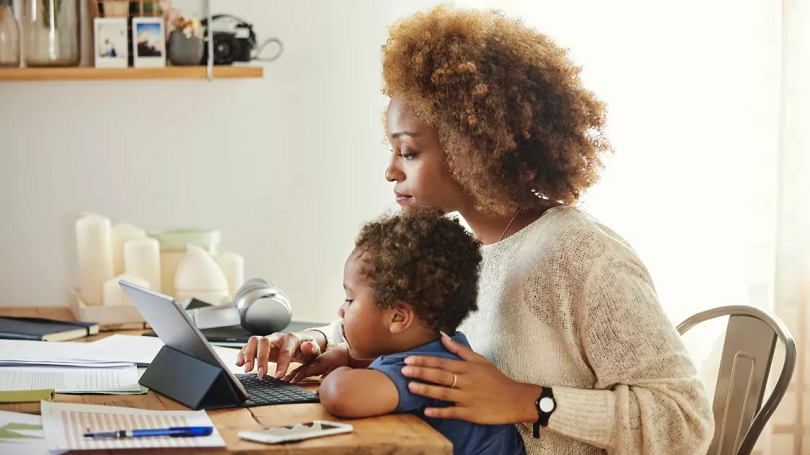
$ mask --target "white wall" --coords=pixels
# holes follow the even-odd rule
[[[217,11],[229,11],[254,21],[260,36],[278,36],[284,41],[287,50],[280,60],[267,65],[264,80],[191,81],[0,83],[0,126],[2,217],[0,228],[0,302],[4,305],[66,305],[69,288],[75,284],[75,253],[72,224],[81,210],[90,210],[155,229],[189,226],[217,227],[223,230],[224,246],[246,256],[247,275],[273,278],[294,300],[297,318],[330,320],[341,300],[342,265],[361,222],[379,214],[393,198],[382,172],[389,155],[382,143],[381,115],[386,101],[380,94],[379,49],[385,35],[384,22],[373,22],[370,2],[275,2],[259,1],[217,2]]]
[[[228,11],[254,21],[260,37],[277,36],[287,45],[283,58],[266,66],[265,79],[207,82],[189,81],[0,83],[0,217],[0,305],[63,305],[75,280],[72,222],[81,210],[91,210],[156,229],[183,226],[211,226],[223,229],[225,246],[245,255],[248,275],[270,277],[291,295],[299,319],[330,320],[341,299],[342,264],[360,224],[391,206],[391,188],[382,178],[389,151],[382,143],[381,114],[387,102],[380,93],[380,46],[385,40],[387,23],[439,1],[326,0],[302,2],[257,0],[215,1],[216,11]],[[762,249],[770,247],[777,125],[778,1],[691,0],[663,5],[640,1],[465,1],[456,4],[477,6],[498,5],[570,47],[588,85],[610,105],[610,134],[616,149],[601,184],[590,192],[584,206],[629,239],[651,270],[666,309],[675,321],[703,307],[734,303],[767,304],[769,279],[751,279],[768,275],[771,266]]]

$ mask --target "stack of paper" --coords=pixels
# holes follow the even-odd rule
[[[56,343],[36,341],[12,340],[2,340],[0,346],[0,390],[53,389],[59,393],[142,392],[138,383],[139,375],[134,363],[122,361],[96,361],[92,359],[81,359],[89,343],[60,342]]]
[[[75,365],[107,367],[125,366],[133,362],[128,362],[120,360],[110,361],[97,361],[89,358],[84,354],[92,343],[65,342],[49,342],[22,340],[0,340],[0,366],[52,365],[67,366]]]
[[[86,343],[91,346],[82,353],[83,357],[97,361],[123,361],[134,362],[138,364],[150,364],[164,344],[159,338],[116,334],[91,343]],[[211,346],[215,352],[229,369],[235,373],[243,372],[240,368],[235,366],[237,356],[239,349],[217,346]]]
[[[8,454],[44,455],[49,453],[43,429],[42,420],[42,416],[12,412],[0,411],[0,453]],[[51,455],[55,452],[50,452]]]
[[[38,341],[16,340],[0,340],[0,366],[41,365],[80,365],[84,367],[109,367],[130,364],[149,365],[163,346],[163,342],[159,338],[116,334],[96,341],[87,343],[65,342],[51,343]],[[233,364],[239,350],[225,347],[213,346],[214,350],[227,365]]]
[[[84,359],[89,359],[100,362],[121,361],[132,362],[138,364],[146,365],[150,364],[159,351],[163,347],[163,343],[159,338],[149,337],[115,334],[90,343],[85,343],[88,345],[80,355]]]
[[[0,390],[54,389],[59,393],[146,393],[137,382],[141,374],[136,367],[150,364],[164,344],[159,338],[116,334],[97,341],[87,343],[73,342],[60,342],[56,343],[21,340],[0,340]],[[239,350],[214,346],[214,350],[233,372],[241,372],[235,364]]]
[[[90,368],[49,366],[29,367],[6,367],[0,368],[0,390],[20,390],[53,389],[58,393],[129,392],[140,392],[141,388],[138,382],[138,372],[135,366],[131,364],[123,367]]]
[[[42,402],[42,423],[48,450],[84,450],[107,449],[146,448],[217,447],[225,447],[225,443],[215,427],[211,436],[199,437],[148,437],[113,439],[96,439],[83,437],[86,431],[97,432],[140,429],[160,429],[172,427],[187,427],[191,426],[214,427],[205,411],[154,411],[131,408],[63,403]]]

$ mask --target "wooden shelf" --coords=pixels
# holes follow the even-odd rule
[[[71,80],[148,80],[171,79],[207,79],[207,66],[171,67],[163,68],[95,68],[91,67],[55,68],[10,68],[0,69],[0,81],[48,81]],[[233,66],[214,66],[214,79],[251,78],[263,78],[263,67]]]

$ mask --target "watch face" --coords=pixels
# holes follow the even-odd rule
[[[545,397],[540,399],[539,406],[541,411],[545,413],[549,413],[553,411],[555,407],[555,402],[552,398],[548,397]]]

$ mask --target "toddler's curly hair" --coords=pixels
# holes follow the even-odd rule
[[[604,134],[606,112],[604,104],[581,84],[579,68],[570,61],[566,51],[547,37],[496,11],[457,10],[447,7],[437,7],[428,12],[415,14],[390,27],[388,43],[383,46],[383,93],[391,97],[401,97],[423,123],[438,128],[448,167],[454,177],[474,197],[479,208],[489,213],[508,214],[518,209],[540,209],[561,203],[573,203],[597,181],[602,165],[600,154],[612,149]]]
[[[361,273],[365,276],[374,292],[375,303],[382,308],[392,308],[398,300],[406,302],[413,308],[415,314],[433,330],[452,333],[470,312],[477,310],[477,288],[481,261],[480,244],[456,219],[448,218],[437,208],[421,207],[404,214],[389,215],[364,225],[355,242],[357,250],[362,253]]]

